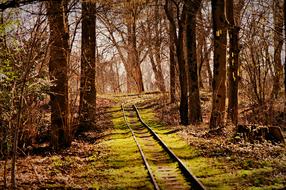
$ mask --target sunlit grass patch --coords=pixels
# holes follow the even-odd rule
[[[113,129],[105,132],[101,141],[98,141],[96,145],[99,149],[96,148],[93,154],[83,159],[81,167],[76,168],[75,174],[77,174],[76,178],[83,183],[85,181],[86,183],[80,187],[84,188],[105,189],[152,189],[152,185],[148,177],[148,174],[145,168],[141,157],[130,131],[125,124],[120,106],[116,106],[106,111],[112,114]],[[72,159],[68,157],[64,159],[60,157],[54,157],[52,165],[55,173],[61,173],[60,169],[69,164],[73,164]]]
[[[50,175],[64,174],[69,172],[72,169],[77,169],[78,167],[78,157],[74,156],[52,156],[51,159],[50,172],[49,170]]]
[[[112,114],[113,129],[110,133],[109,138],[102,142],[105,147],[110,151],[107,156],[101,159],[96,159],[96,157],[93,157],[91,165],[93,169],[88,172],[94,171],[98,172],[106,180],[102,181],[98,181],[94,180],[92,184],[92,188],[105,189],[127,189],[129,188],[134,189],[138,188],[151,189],[152,185],[148,178],[148,174],[145,168],[141,157],[135,142],[127,126],[126,126],[120,106],[109,109]],[[95,170],[98,169],[100,168],[100,170]]]
[[[200,150],[192,147],[176,133],[175,129],[167,126],[157,119],[155,115],[155,111],[150,108],[146,109],[139,107],[139,111],[144,122],[148,124],[172,150],[185,164],[198,179],[205,185],[207,189],[282,189],[286,187],[285,181],[286,177],[281,173],[275,174],[276,170],[273,168],[276,162],[263,160],[254,160],[253,158],[245,159],[240,159],[236,157],[221,156],[205,157]],[[277,161],[276,167],[284,167],[279,163],[282,161]],[[271,178],[271,176],[275,176],[275,178]]]
[[[231,173],[232,172],[227,172],[227,170],[225,167],[224,162],[215,158],[206,158],[201,156],[196,158],[188,159],[184,159],[183,161],[186,165],[192,172],[207,188],[208,189],[229,189],[239,182],[234,178],[236,178],[235,174]]]
[[[140,109],[139,111],[142,118],[144,122],[150,126],[159,136],[168,146],[175,154],[181,158],[190,158],[195,157],[198,155],[199,151],[194,149],[190,146],[176,133],[171,130],[173,129],[169,129],[160,123],[160,121],[156,120],[154,112],[150,109]]]

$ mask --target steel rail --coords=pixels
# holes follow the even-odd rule
[[[123,103],[121,106],[124,118],[125,123],[126,125],[130,130],[132,134],[133,138],[136,143],[137,146],[139,150],[144,163],[150,177],[155,190],[160,190],[160,189],[156,181],[149,164],[140,145],[138,142],[134,132],[130,126],[129,125],[127,121],[124,108]]]
[[[206,189],[203,185],[185,165],[175,154],[161,139],[143,120],[141,117],[139,112],[138,109],[135,104],[133,106],[140,121],[151,133],[155,139],[159,140],[158,141],[168,154],[176,161],[177,161],[182,172],[185,177],[191,184],[191,189],[200,190],[206,190]]]

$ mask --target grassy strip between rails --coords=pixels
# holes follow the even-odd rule
[[[189,168],[199,179],[206,187],[208,189],[263,189],[267,190],[274,189],[283,189],[285,186],[285,176],[277,174],[275,178],[271,178],[275,172],[273,168],[275,164],[279,163],[279,160],[261,161],[260,167],[252,167],[253,160],[246,160],[242,161],[238,158],[233,158],[225,156],[215,157],[205,157],[200,154],[200,150],[190,147],[186,141],[180,137],[177,133],[172,131],[174,128],[171,129],[156,120],[154,112],[152,109],[139,109],[139,111],[143,120],[157,133],[160,137]],[[245,165],[245,167],[236,167],[239,165]]]
[[[108,158],[104,162],[105,166],[106,166],[102,172],[107,178],[108,184],[104,182],[102,183],[99,181],[94,185],[100,188],[107,189],[105,188],[115,189],[136,189],[140,188],[147,189],[152,189],[153,187],[148,177],[148,173],[144,166],[143,162],[138,149],[132,137],[131,133],[125,124],[120,107],[116,107],[111,110],[113,112],[112,116],[112,120],[114,127],[110,135],[111,135],[109,139],[102,142],[109,148],[110,152]]]

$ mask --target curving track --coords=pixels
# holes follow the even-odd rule
[[[187,189],[204,190],[204,187],[198,180],[188,169],[178,157],[168,147],[152,129],[143,121],[137,108],[135,105],[127,107],[125,108],[122,104],[122,110],[125,122],[127,126],[130,130],[139,150],[146,168],[150,177],[151,181],[154,185],[154,189]]]

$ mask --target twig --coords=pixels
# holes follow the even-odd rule
[[[21,148],[17,147],[17,148],[24,156],[28,156],[27,155]]]
[[[36,172],[36,168],[31,162],[31,165],[36,176],[38,181],[42,186],[43,184],[41,180],[37,171]]]

